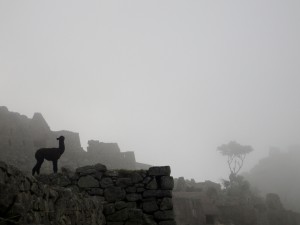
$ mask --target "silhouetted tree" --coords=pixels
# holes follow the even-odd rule
[[[218,147],[217,149],[222,155],[227,156],[227,163],[230,170],[230,174],[229,178],[231,182],[232,181],[236,179],[238,173],[241,169],[243,165],[245,158],[247,154],[253,151],[253,149],[251,146],[247,145],[244,146],[234,141],[232,141],[227,144],[224,144]]]

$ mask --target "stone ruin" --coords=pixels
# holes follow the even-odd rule
[[[6,107],[2,106],[0,109],[0,158],[6,162],[19,168],[26,173],[30,172],[35,163],[34,155],[36,150],[43,147],[54,147],[58,145],[56,138],[61,135],[65,136],[66,151],[59,160],[59,167],[66,167],[74,170],[77,167],[99,163],[105,164],[110,169],[148,169],[150,165],[136,162],[134,151],[121,152],[117,143],[105,143],[94,140],[88,141],[87,152],[81,146],[80,138],[78,133],[64,130],[60,131],[52,131],[46,121],[40,113],[35,113],[32,119],[18,113],[10,112]],[[41,169],[42,172],[52,173],[52,164],[45,161]]]
[[[87,151],[83,151],[78,133],[67,131],[52,131],[43,117],[40,113],[35,113],[32,119],[18,113],[11,112],[5,107],[0,107],[0,158],[6,162],[0,162],[0,224],[48,224],[58,225],[62,224],[117,225],[175,225],[172,200],[173,179],[170,175],[170,167],[151,167],[146,164],[136,162],[134,151],[121,152],[117,143],[105,143],[95,140],[89,140]],[[34,154],[37,149],[44,147],[52,147],[57,145],[56,137],[62,135],[66,137],[66,150],[59,161],[59,168],[62,168],[62,173],[52,174],[52,165],[44,163],[41,169],[42,175],[34,177],[29,175],[35,162]]]
[[[22,173],[18,169],[3,162],[0,162],[0,223],[5,225],[12,224],[20,224],[27,225],[32,224],[65,225],[69,224],[82,225],[176,225],[174,217],[172,199],[172,191],[174,184],[173,178],[170,175],[170,167],[152,167],[148,170],[128,171],[130,170],[107,170],[106,166],[99,164],[77,168],[75,172],[71,172],[64,168],[62,173],[47,175],[42,175],[35,177],[27,176]]]

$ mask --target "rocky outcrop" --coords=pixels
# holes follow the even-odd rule
[[[0,224],[6,225],[11,224],[32,224],[42,224],[57,225],[78,224],[105,225],[105,218],[102,212],[103,208],[103,199],[97,196],[90,196],[75,191],[71,188],[62,187],[71,183],[65,183],[61,176],[53,176],[54,179],[58,180],[61,185],[48,185],[42,182],[40,182],[32,176],[25,176],[16,168],[0,161]]]
[[[172,191],[174,184],[173,179],[170,175],[171,171],[169,166],[161,167],[153,167],[148,170],[131,171],[129,170],[107,170],[106,166],[99,164],[81,167],[73,171],[63,168],[60,174],[40,175],[35,177],[23,175],[18,169],[1,162],[0,165],[0,217],[4,224],[51,224],[55,225],[66,224],[73,224],[142,225],[176,225],[174,216],[172,198]]]

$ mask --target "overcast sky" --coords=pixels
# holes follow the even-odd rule
[[[265,0],[179,1],[172,0],[130,1],[60,1],[18,1],[0,0],[0,104],[31,118],[34,112],[42,113],[52,130],[65,129],[80,133],[82,145],[86,148],[88,139],[95,139],[105,142],[117,142],[122,151],[135,151],[137,161],[155,165],[171,165],[173,177],[183,176],[201,181],[208,179],[216,181],[227,176],[229,172],[225,159],[216,150],[217,146],[234,140],[242,144],[252,145],[255,150],[246,159],[244,171],[250,169],[258,159],[267,155],[269,146],[284,147],[300,143],[300,0]]]

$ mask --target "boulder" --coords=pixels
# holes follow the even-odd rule
[[[126,202],[123,201],[119,201],[115,203],[115,208],[118,210],[120,210],[127,207],[127,206]]]
[[[164,190],[173,190],[174,186],[174,182],[173,177],[167,176],[162,176],[160,179],[160,188]]]
[[[97,171],[102,172],[103,172],[107,171],[107,167],[104,165],[99,163],[94,166],[94,167]]]
[[[106,219],[107,217],[107,221],[117,222],[126,221],[128,218],[128,209],[126,208],[124,209],[123,209],[112,214],[107,216]]]
[[[136,193],[137,189],[135,186],[131,186],[129,187],[128,187],[125,189],[127,193]]]
[[[78,181],[78,186],[81,188],[93,188],[100,187],[99,182],[99,181],[92,176],[91,175],[87,175],[87,176],[80,177]]]
[[[103,188],[105,188],[113,186],[113,182],[111,178],[109,177],[104,177],[106,178],[102,178],[100,182],[100,186]]]
[[[154,197],[160,198],[167,197],[172,197],[172,192],[169,190],[147,190],[143,192],[143,197],[147,198]]]
[[[103,196],[103,191],[104,193],[103,189],[99,188],[89,188],[85,191],[90,195],[93,196]]]
[[[128,209],[128,220],[131,222],[140,222],[140,224],[142,224],[143,218],[143,213],[141,209]]]
[[[133,184],[132,180],[130,179],[132,178],[118,178],[116,182],[116,184],[117,186],[124,187],[124,188],[129,186]]]
[[[131,193],[126,195],[126,200],[130,202],[134,202],[142,199],[142,195],[140,194],[135,193]]]
[[[168,176],[172,173],[171,172],[170,166],[164,166],[160,167],[153,167],[149,168],[149,171],[148,172],[150,176]]]
[[[109,203],[111,204],[106,204],[103,209],[103,213],[106,215],[108,215],[112,214],[116,211],[115,208],[115,204],[113,203]]]
[[[173,220],[174,218],[174,214],[172,210],[167,210],[169,211],[158,211],[154,213],[154,218],[158,220]]]
[[[139,173],[135,172],[133,174],[132,172],[131,179],[133,183],[138,183],[142,181],[143,179],[143,178]]]
[[[96,168],[95,170],[94,166],[89,165],[87,166],[80,167],[76,169],[76,173],[83,174],[85,175],[90,174],[96,172]]]
[[[163,198],[160,204],[160,210],[169,210],[173,209],[173,205],[172,200],[171,198]]]
[[[148,201],[144,201],[142,205],[143,210],[145,213],[149,213],[149,214],[154,212],[158,210],[159,209],[157,203],[155,199],[152,199]]]
[[[126,195],[126,193],[124,189],[120,187],[116,187],[112,186],[113,187],[109,187],[104,190],[104,196],[106,200],[106,201],[111,202],[119,201],[124,199]]]
[[[146,189],[155,190],[156,190],[158,186],[157,183],[156,179],[154,178],[146,185]]]

